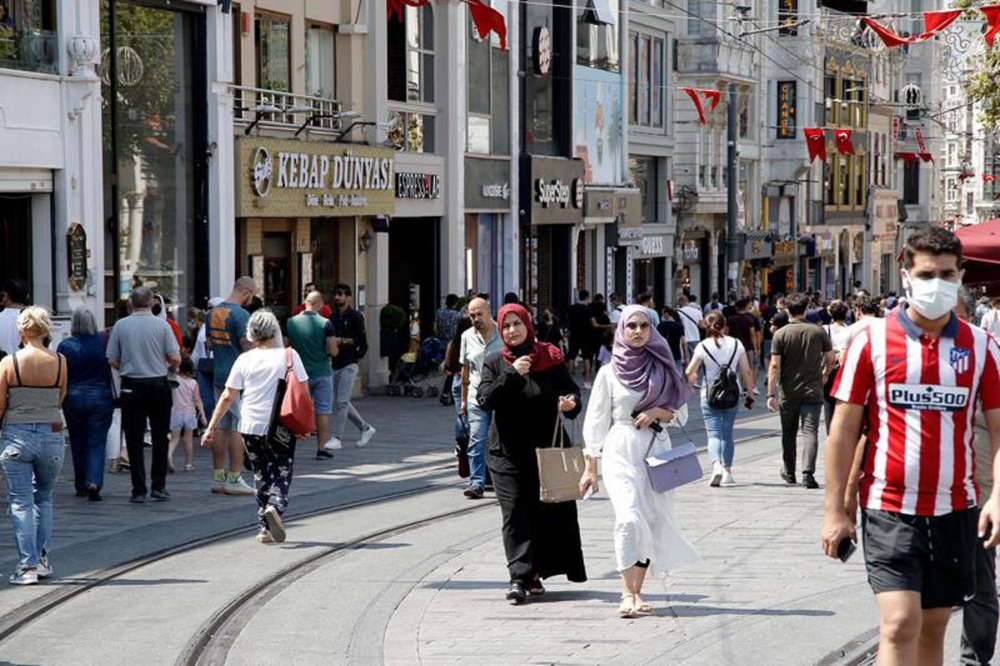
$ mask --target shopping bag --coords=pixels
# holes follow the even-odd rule
[[[645,457],[645,463],[652,488],[656,492],[666,492],[681,486],[701,479],[703,475],[702,469],[697,457],[695,444],[691,441],[656,454],[649,455],[656,437],[655,431]]]
[[[316,429],[314,406],[307,387],[298,380],[293,368],[291,348],[287,348],[286,354],[285,394],[282,403],[280,415],[280,423],[297,436],[308,437]]]
[[[579,484],[585,468],[584,457],[581,448],[572,446],[572,442],[565,442],[562,414],[557,409],[557,413],[551,448],[536,449],[540,486],[540,501],[550,503],[571,501],[579,499]]]

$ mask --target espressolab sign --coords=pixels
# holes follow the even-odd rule
[[[376,147],[350,144],[312,143],[288,140],[251,138],[237,140],[236,217],[315,217],[389,215],[395,214],[395,196],[394,151]]]

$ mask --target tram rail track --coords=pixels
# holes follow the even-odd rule
[[[359,548],[430,524],[496,506],[497,501],[486,501],[375,531],[341,544],[327,548],[259,580],[224,605],[197,631],[176,660],[177,665],[214,664],[221,663],[239,634],[239,630],[271,599],[284,589],[320,567]],[[77,584],[66,584],[9,612],[0,619],[0,644],[42,618],[86,593],[125,576],[173,557],[190,553],[204,547],[248,534],[256,523],[247,523],[168,547],[115,565],[91,572]],[[285,522],[290,523],[424,494],[448,488],[448,484],[428,483],[416,487],[287,515]],[[450,463],[430,466],[420,470],[420,474],[439,472],[455,467]],[[737,443],[773,437],[775,430],[736,439]],[[739,420],[737,426],[773,418],[773,414],[764,414]],[[687,435],[705,432],[705,428],[686,431]],[[774,454],[769,452],[753,455],[751,459]]]

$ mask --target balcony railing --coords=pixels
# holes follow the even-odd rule
[[[56,32],[38,29],[24,30],[16,30],[0,23],[0,68],[13,69],[25,71],[48,73],[57,73],[58,67],[56,55]]]
[[[229,86],[233,96],[233,112],[234,124],[247,127],[256,120],[256,126],[262,128],[299,130],[304,124],[308,132],[331,135],[338,135],[344,128],[346,119],[340,102],[336,100],[287,92],[241,86]]]

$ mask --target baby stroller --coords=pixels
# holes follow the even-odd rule
[[[444,344],[439,338],[430,337],[421,342],[417,352],[409,352],[401,356],[387,390],[389,396],[438,397],[439,389],[429,382],[430,374],[439,369],[444,359]]]

